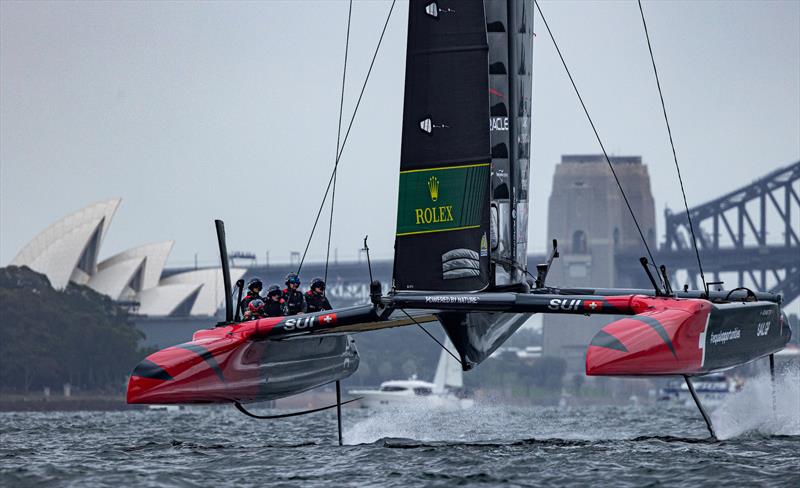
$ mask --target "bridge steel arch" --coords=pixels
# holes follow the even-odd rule
[[[719,273],[736,273],[738,281],[735,285],[761,290],[767,290],[783,294],[785,303],[789,303],[800,296],[800,160],[772,172],[736,190],[690,209],[704,270],[708,281],[719,281]],[[673,213],[665,211],[665,241],[657,255],[658,262],[667,266],[673,275],[681,270],[687,273],[692,287],[698,287],[699,272],[691,243],[688,220],[685,213]],[[781,229],[780,235],[770,235],[767,229]],[[733,288],[729,282],[725,288]]]

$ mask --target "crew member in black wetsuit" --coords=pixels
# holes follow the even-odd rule
[[[284,315],[284,302],[282,297],[283,293],[278,285],[273,285],[268,288],[265,309],[265,315],[268,317],[275,317]]]
[[[245,320],[256,320],[265,317],[265,303],[261,298],[257,298],[250,301],[248,305],[247,311],[245,311],[244,316]]]
[[[283,295],[285,315],[297,315],[305,312],[306,306],[303,294],[299,290],[300,281],[299,276],[295,273],[291,273],[286,276],[286,287],[283,291]]]
[[[333,309],[325,294],[325,289],[326,287],[325,282],[322,278],[316,277],[311,282],[310,289],[305,293],[306,311],[310,313]]]
[[[263,286],[261,279],[257,277],[252,277],[247,285],[247,290],[246,296],[242,299],[241,304],[241,309],[244,315],[244,319],[249,319],[249,310],[248,306],[250,302],[257,299],[261,299],[260,293],[261,293]]]

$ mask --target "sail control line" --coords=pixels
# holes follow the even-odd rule
[[[346,85],[347,63],[349,51],[350,29],[351,25],[353,0],[349,1],[347,28],[343,66],[341,90],[338,120],[334,170],[333,186],[331,199],[328,234],[327,241],[324,280],[327,284],[328,278],[329,263],[330,253],[330,247],[332,236],[334,211],[335,207],[336,184],[339,154],[341,142],[341,132],[344,98]]]
[[[589,123],[603,154],[605,160],[620,191],[620,193],[632,218],[647,254],[653,264],[657,266],[655,259],[643,232],[614,167],[611,162],[605,147],[586,105],[557,42],[538,1],[534,0],[534,4],[542,19],[542,21],[555,48],[564,69]]]
[[[698,266],[704,288],[708,294],[710,283],[706,282],[695,234],[691,213],[689,210],[685,191],[672,134],[659,77],[655,61],[647,25],[644,14],[641,0],[638,0],[638,5],[646,39],[651,62],[658,91],[670,144],[680,186],[682,194],[688,222]]]
[[[443,344],[437,339],[404,309],[401,311],[412,321],[447,353],[462,365],[463,370],[464,365],[461,359],[453,353]]]

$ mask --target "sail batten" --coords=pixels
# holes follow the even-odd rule
[[[478,44],[474,45],[453,47],[442,47],[426,49],[420,49],[409,52],[413,55],[426,54],[449,53],[465,52],[476,51],[488,51],[488,45],[484,44]]]

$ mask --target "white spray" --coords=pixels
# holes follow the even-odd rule
[[[800,368],[795,365],[777,372],[774,390],[769,373],[763,373],[748,380],[742,390],[729,396],[711,415],[712,422],[715,428],[718,438],[722,440],[747,434],[774,435],[800,435]],[[773,410],[773,390],[775,407]]]

